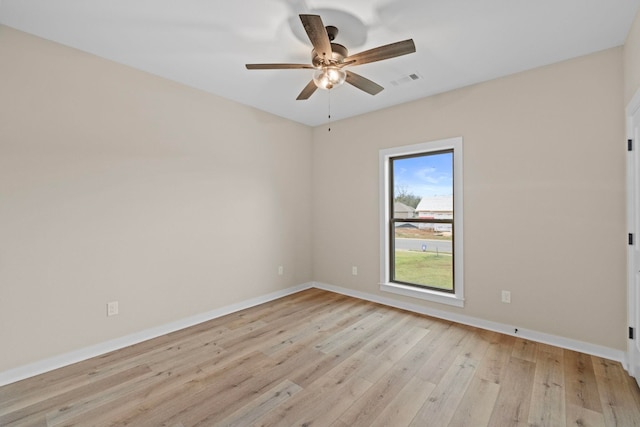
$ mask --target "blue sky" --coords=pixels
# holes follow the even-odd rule
[[[398,186],[419,197],[453,195],[453,167],[452,158],[453,154],[452,152],[438,154],[400,159],[394,159],[394,184],[397,188]]]

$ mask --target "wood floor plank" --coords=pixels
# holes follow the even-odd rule
[[[633,427],[640,426],[640,409],[637,405],[626,377],[626,374],[618,363],[615,363],[599,357],[591,357],[594,362],[594,370],[596,373],[597,384],[606,425],[616,425]]]
[[[262,417],[285,402],[299,391],[304,390],[287,379],[272,389],[266,392],[262,395],[236,411],[228,417],[215,424],[215,426],[234,427],[243,427],[254,424]]]
[[[308,318],[304,321],[289,327],[280,334],[277,341],[271,345],[265,345],[262,350],[266,355],[273,355],[290,345],[302,342],[308,343],[317,341],[319,333],[325,333],[326,336],[330,335],[330,330],[341,327],[338,323],[354,315],[354,308],[357,302],[352,300],[347,300],[339,303],[335,303],[322,312]]]
[[[500,390],[500,385],[492,381],[484,379],[477,375],[477,369],[476,374],[469,385],[449,424],[450,427],[480,427],[489,426],[489,421]]]
[[[490,419],[489,425],[496,426],[526,426],[527,424],[535,371],[535,363],[515,357],[510,357],[505,368],[505,374],[495,406]]]
[[[543,426],[640,426],[640,389],[618,362],[412,313],[317,289],[311,289],[161,336],[154,339],[0,388],[0,426],[154,426],[185,427],[222,425],[367,427],[376,426]]]
[[[70,402],[90,396],[97,396],[109,389],[133,378],[148,375],[152,372],[148,366],[138,366],[133,368],[92,383],[47,399],[42,400],[29,406],[20,409],[0,416],[0,425],[4,426],[29,424],[32,418],[40,419],[50,411],[57,407],[66,407]]]
[[[449,329],[451,323],[440,321],[431,324],[428,329],[424,329],[421,325],[413,328],[410,328],[377,357],[382,362],[389,361],[387,362],[395,363],[403,359],[407,353],[417,346],[421,347],[428,347],[430,343],[437,339]]]
[[[390,370],[393,364],[387,361],[380,361],[378,357],[362,350],[359,350],[348,357],[339,364],[326,373],[327,375],[339,380],[343,381],[352,376],[357,376],[365,379],[373,383],[377,382],[382,376]]]
[[[274,371],[279,373],[297,384],[304,387],[313,382],[342,361],[349,355],[337,354],[333,356],[328,356],[314,348],[307,347],[302,345],[298,345],[290,347],[288,353],[279,354],[279,357],[271,356],[276,364]]]
[[[175,388],[170,389],[154,398],[148,399],[133,411],[123,414],[115,420],[115,424],[144,425],[158,425],[183,422],[182,417],[196,417],[201,414],[203,402],[209,401],[213,402],[217,395],[221,395],[246,381],[250,381],[253,368],[257,371],[269,368],[273,362],[258,351],[241,358],[219,370],[199,377]],[[225,407],[212,410],[212,404],[206,410],[208,414],[216,414]]]
[[[493,333],[483,335],[489,340],[489,346],[483,358],[482,358],[476,374],[481,379],[490,381],[496,384],[501,384],[504,378],[506,368],[515,342],[515,338],[506,335]]]
[[[416,415],[410,425],[413,427],[420,427],[429,424],[441,426],[447,426],[455,414],[455,412],[463,397],[475,373],[478,362],[470,358],[463,354],[458,355],[432,392],[428,396],[425,402]]]
[[[385,322],[383,326],[378,329],[373,337],[365,343],[361,350],[372,354],[377,355],[383,352],[396,341],[401,334],[408,329],[408,325],[411,317],[399,312],[395,312],[395,316]]]
[[[334,334],[328,339],[316,345],[315,348],[327,354],[344,350],[348,351],[365,345],[371,337],[378,333],[382,329],[387,327],[385,325],[393,318],[389,314],[378,311],[374,311],[354,324],[350,325],[339,332]]]
[[[375,357],[382,363],[383,362],[396,363],[401,359],[416,345],[420,342],[424,342],[424,338],[429,334],[431,339],[435,339],[444,328],[440,327],[436,324],[434,324],[428,329],[422,326],[417,326],[408,328],[403,332],[398,334],[398,338],[389,344],[385,350]]]
[[[339,415],[370,387],[371,383],[356,376],[351,376],[345,381],[337,380],[331,377],[322,377],[302,391],[298,393],[282,405],[259,419],[254,425],[267,427],[272,426],[317,425],[330,425],[336,421]]]
[[[478,333],[477,328],[468,327],[469,331],[460,350],[460,354],[464,354],[465,357],[479,361],[483,359],[490,346],[491,340],[491,335],[488,336],[483,333]]]
[[[220,384],[214,384],[203,391],[198,399],[193,399],[197,402],[191,405],[189,410],[166,420],[163,424],[168,424],[179,421],[190,426],[210,426],[221,422],[245,406],[244,399],[248,396],[254,396],[250,405],[255,405],[257,399],[268,392],[280,382],[281,375],[273,373],[272,368],[276,366],[268,362],[256,373],[249,373],[248,379],[240,378],[237,373],[230,375],[231,387],[220,388]],[[289,381],[292,390],[303,390],[300,386]],[[212,403],[216,405],[217,411],[211,411]],[[261,414],[255,414],[258,419]]]
[[[269,322],[282,316],[288,313],[294,313],[300,311],[301,309],[311,307],[316,308],[326,304],[330,305],[334,302],[347,298],[340,294],[328,295],[319,289],[308,289],[308,290],[291,295],[284,299],[276,299],[260,305],[260,306],[248,308],[232,314],[225,321],[225,325],[231,329],[259,320],[263,320]]]
[[[565,393],[565,398],[567,406],[583,408],[588,411],[602,414],[602,407],[598,390],[596,378],[591,357],[587,355],[566,349],[564,353]],[[575,416],[580,417],[583,412],[581,411],[573,410],[567,413],[567,425],[573,425],[579,421],[579,418],[574,419]]]
[[[535,362],[536,358],[538,343],[528,340],[520,338],[516,338],[513,348],[512,357],[516,357],[530,362]]]
[[[430,395],[435,387],[435,385],[414,375],[407,383],[370,424],[371,427],[384,427],[396,425],[405,426],[410,424],[424,403],[426,397]]]
[[[629,386],[629,390],[631,390],[631,397],[636,401],[636,405],[639,409],[640,407],[640,385],[636,379],[626,374],[626,371],[625,374],[626,380]]]
[[[536,366],[535,370],[531,404],[529,412],[529,425],[532,427],[561,427],[566,425],[565,388],[563,358],[547,352],[539,352],[536,358]]]
[[[632,402],[627,385],[622,383],[618,383],[607,378],[604,378],[598,381],[598,389],[600,393],[603,407],[603,413],[606,425],[624,426],[635,427],[640,426],[640,409]]]
[[[352,405],[340,416],[340,420],[351,426],[366,426],[372,424],[375,420],[385,409],[390,404],[392,399],[406,386],[413,376],[414,373],[405,368],[394,368],[389,371],[374,384]]]
[[[183,358],[199,346],[208,347],[209,352],[215,344],[215,339],[227,333],[232,333],[226,328],[215,327],[208,330],[204,330],[197,334],[184,336],[171,342],[166,342],[161,338],[163,345],[156,345],[152,347],[146,346],[147,351],[134,353],[128,351],[129,357],[109,358],[110,362],[101,361],[97,364],[93,364],[83,376],[71,375],[69,379],[62,378],[54,381],[50,380],[46,384],[40,383],[38,387],[34,387],[30,390],[21,392],[14,392],[13,399],[0,400],[0,415],[7,412],[17,410],[15,400],[19,401],[19,405],[24,405],[33,400],[41,400],[47,396],[51,398],[84,385],[90,384],[124,370],[131,369],[149,362],[158,364],[163,360],[174,357],[179,357]]]
[[[470,335],[468,328],[460,325],[452,325],[449,329],[447,334],[443,334],[437,340],[433,342],[430,348],[432,352],[430,357],[417,373],[423,380],[438,384],[442,378],[463,349],[463,345]]]
[[[359,425],[367,426],[373,422],[385,409],[390,402],[407,384],[429,358],[432,350],[431,345],[439,336],[438,334],[428,334],[419,341],[397,362],[359,399],[340,417],[342,421],[352,426]]]
[[[567,418],[566,425],[569,427],[604,427],[606,425],[603,413],[590,410],[578,405],[571,404],[567,404],[566,408]]]
[[[67,405],[59,410],[46,414],[49,424],[56,425],[74,418],[81,417],[90,412],[106,412],[112,408],[122,409],[124,405],[131,405],[140,400],[140,395],[149,398],[149,389],[154,390],[169,387],[170,383],[180,381],[185,382],[189,373],[194,380],[202,371],[198,366],[204,358],[209,363],[215,360],[220,361],[224,359],[223,354],[224,350],[218,348],[214,345],[208,346],[212,338],[201,332],[202,338],[198,346],[180,346],[180,351],[175,351],[175,345],[165,349],[165,354],[161,354],[156,351],[150,352],[146,366],[152,369],[155,374],[136,378],[129,382],[121,383],[97,397],[89,396],[79,399],[71,405]],[[125,401],[121,398],[126,395]]]
[[[261,328],[243,336],[221,341],[220,345],[232,351],[251,350],[259,350],[266,354],[277,356],[278,351],[282,350],[286,351],[287,345],[283,345],[276,349],[273,347],[283,343],[283,333],[286,337],[285,330],[297,330],[299,324],[303,324],[315,313],[311,311],[302,312],[292,313],[288,316],[272,321],[267,328]],[[316,323],[316,327],[311,334],[301,336],[296,342],[317,344],[319,337],[326,336],[332,336],[333,332],[341,328],[348,328],[352,322],[359,322],[366,318],[375,311],[375,305],[366,303],[355,310],[349,310],[348,316],[336,317],[325,322],[326,318],[321,314],[320,323]]]
[[[372,386],[370,382],[358,377],[353,377],[342,383],[337,383],[329,389],[316,393],[311,386],[312,393],[320,397],[313,405],[305,410],[303,415],[293,422],[293,425],[304,426],[329,426],[356,400],[367,390]]]
[[[47,414],[48,426],[53,427],[61,425],[68,426],[82,426],[89,419],[92,425],[110,425],[127,414],[132,414],[159,398],[173,392],[177,393],[188,389],[188,384],[202,376],[203,372],[198,366],[185,366],[183,370],[177,369],[156,375],[153,379],[153,384],[149,385],[141,383],[124,391],[112,400],[92,401],[90,406],[78,407],[79,402],[75,402],[67,407],[63,407],[52,413]]]

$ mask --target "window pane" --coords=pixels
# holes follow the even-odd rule
[[[393,210],[391,217],[393,236],[391,240],[393,258],[391,272],[393,281],[454,292],[453,273],[454,269],[453,246],[453,150],[416,155],[391,158]],[[404,223],[403,219],[416,219],[421,221]],[[427,220],[437,220],[432,223]]]
[[[439,289],[449,291],[453,291],[453,244],[451,228],[452,224],[413,222],[395,223],[393,243],[395,247],[394,256],[394,281]]]

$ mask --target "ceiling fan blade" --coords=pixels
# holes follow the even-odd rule
[[[312,79],[305,87],[301,92],[296,99],[297,100],[305,100],[307,99],[316,91],[317,87],[314,81]]]
[[[313,69],[314,67],[309,64],[302,64],[280,63],[276,63],[272,64],[246,64],[246,68],[250,70],[257,69]]]
[[[346,57],[343,62],[347,65],[358,65],[383,60],[416,52],[415,44],[412,39],[406,40],[386,45],[375,48]]]
[[[346,82],[354,86],[359,89],[372,95],[375,95],[382,91],[384,88],[376,83],[368,79],[357,74],[347,70],[346,73]]]
[[[328,60],[332,58],[331,42],[321,18],[319,15],[313,15],[301,14],[300,17],[305,30],[317,54],[321,57],[325,56]]]

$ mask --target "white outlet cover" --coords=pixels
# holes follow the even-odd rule
[[[116,300],[115,302],[111,302],[107,303],[107,316],[110,316],[117,315],[119,312],[118,302]]]
[[[511,302],[511,298],[510,291],[504,291],[503,289],[502,294],[502,302],[505,303],[509,303]]]

